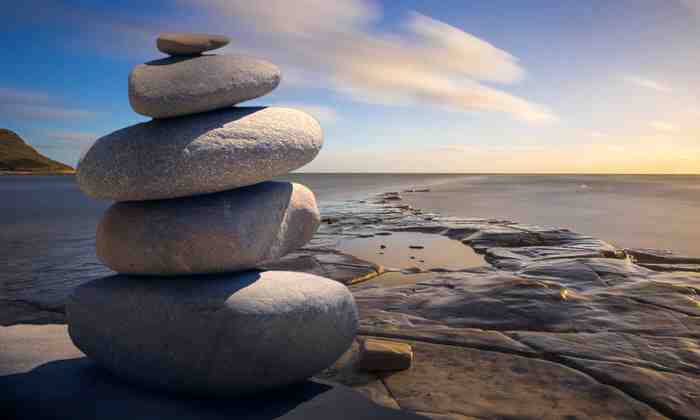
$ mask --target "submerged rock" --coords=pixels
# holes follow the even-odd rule
[[[357,329],[357,312],[353,298],[347,288],[340,283],[310,274],[277,271],[273,272],[250,272],[217,276],[181,277],[176,279],[115,276],[98,279],[77,287],[70,297],[66,308],[70,335],[76,346],[92,359],[117,376],[149,387],[206,396],[233,396],[257,392],[302,381],[332,364],[351,344]]]
[[[263,96],[276,88],[281,80],[280,70],[274,65],[266,61],[244,56],[218,55],[205,55],[194,57],[172,57],[149,62],[135,67],[129,77],[129,98],[131,106],[137,113],[155,118],[166,118],[194,114],[232,106],[241,102]]]
[[[277,259],[307,243],[312,238],[321,220],[313,193],[303,185],[283,182],[266,182],[256,185],[219,193],[179,199],[117,203],[108,209],[97,229],[97,254],[101,261],[116,272],[128,274],[171,275],[226,272],[249,269],[265,261]]]
[[[78,165],[77,181],[83,192],[94,198],[118,201],[136,201],[183,197],[222,191],[262,182],[287,173],[306,164],[315,158],[323,144],[322,131],[317,121],[303,112],[285,108],[233,108],[214,112],[169,120],[156,120],[127,127],[100,138],[88,151]]]

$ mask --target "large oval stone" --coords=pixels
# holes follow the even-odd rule
[[[137,201],[181,197],[222,191],[262,182],[287,173],[304,165],[315,158],[323,144],[322,130],[316,120],[303,112],[286,108],[232,108],[225,110],[175,119],[155,120],[121,129],[97,140],[78,163],[77,182],[85,193],[94,198],[118,201]]]
[[[191,57],[171,57],[137,65],[131,72],[129,78],[129,98],[131,106],[137,113],[155,118],[165,118],[193,114],[231,106],[238,103],[265,95],[277,87],[282,77],[279,68],[269,62],[251,57],[227,55],[204,55]]]
[[[181,199],[116,203],[109,208],[97,228],[97,255],[102,262],[114,271],[121,273],[151,275],[170,275],[226,272],[249,269],[262,262],[277,259],[308,242],[313,236],[320,222],[320,216],[313,193],[303,185],[283,182],[266,182],[256,185],[219,193]]]
[[[229,275],[168,278],[148,278],[128,276],[112,276],[91,281],[76,288],[67,302],[66,311],[70,336],[76,346],[97,363],[121,378],[155,388],[209,396],[233,396],[261,391],[302,381],[329,366],[349,348],[358,327],[358,316],[353,297],[346,287],[335,281],[305,273],[277,271],[247,272]]]

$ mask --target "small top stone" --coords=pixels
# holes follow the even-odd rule
[[[217,49],[229,44],[230,40],[228,37],[220,35],[203,34],[195,33],[163,33],[158,36],[156,44],[159,51],[173,56],[190,55],[198,55],[204,52]]]

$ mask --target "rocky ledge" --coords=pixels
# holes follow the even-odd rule
[[[360,338],[382,337],[413,346],[413,365],[409,370],[373,373],[355,369],[360,341],[318,378],[352,387],[378,404],[438,419],[520,418],[659,418],[700,419],[700,259],[665,251],[644,249],[618,249],[604,241],[564,229],[525,225],[505,220],[447,218],[413,209],[397,193],[323,208],[321,227],[310,244],[278,261],[258,265],[262,269],[302,271],[322,275],[350,286],[360,313]],[[460,242],[483,255],[488,264],[480,267],[415,269],[399,272],[337,252],[338,245],[348,239],[394,234],[398,232],[415,232],[444,236]],[[63,322],[61,297],[46,309],[25,295],[21,315],[31,322]],[[398,274],[404,276],[402,285],[387,287],[382,279]],[[4,315],[4,324],[22,322],[22,317]]]
[[[700,259],[658,250],[618,249],[600,240],[564,229],[525,225],[503,220],[442,218],[434,214],[425,214],[404,204],[397,193],[378,197],[376,211],[386,217],[326,219],[326,230],[366,236],[368,230],[422,232],[443,235],[461,242],[484,255],[489,265],[480,268],[415,270],[415,281],[393,287],[382,287],[380,278],[351,286],[360,312],[360,335],[382,337],[411,344],[415,352],[413,368],[401,372],[371,374],[356,370],[357,344],[323,376],[354,387],[378,403],[436,418],[613,418],[700,418]]]

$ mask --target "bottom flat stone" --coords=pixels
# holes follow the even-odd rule
[[[315,420],[320,419],[420,419],[424,417],[378,406],[349,388],[322,381],[305,381],[296,386],[245,399],[194,399],[145,390],[120,381],[89,360],[71,343],[64,325],[0,327],[0,411],[4,420],[24,419],[121,420],[170,419],[187,420],[191,419],[204,420],[242,418],[253,420],[282,419],[286,420],[301,419]]]
[[[310,274],[280,271],[251,272],[217,276],[165,277],[112,276],[98,279],[77,287],[69,299],[66,308],[70,336],[77,347],[100,365],[121,378],[153,388],[206,396],[233,396],[255,393],[303,381],[329,366],[349,348],[357,330],[358,316],[353,297],[345,286],[332,280]]]

